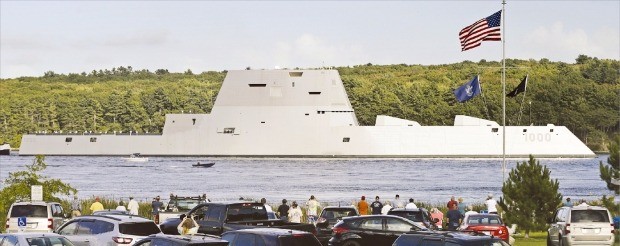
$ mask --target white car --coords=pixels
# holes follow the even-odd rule
[[[69,240],[62,236],[54,233],[16,233],[14,234],[0,234],[0,245],[5,246],[29,245],[36,246],[74,246]]]
[[[6,232],[10,233],[21,232],[52,232],[65,222],[67,218],[59,202],[44,202],[16,202],[12,204],[8,211],[6,225]],[[20,220],[23,224],[25,217],[25,224],[19,225]]]
[[[103,245],[132,245],[136,242],[152,234],[160,234],[161,230],[153,221],[145,218],[133,215],[90,215],[77,217],[62,225],[58,230],[58,234],[62,235],[69,239],[75,246],[87,246],[92,245],[96,246]]]
[[[568,246],[575,245],[588,245],[611,246],[614,242],[614,227],[611,215],[605,207],[591,206],[584,203],[580,205],[572,207],[563,207],[557,210],[554,218],[548,231],[547,244],[550,245]]]

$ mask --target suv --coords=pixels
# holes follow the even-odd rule
[[[20,228],[18,225],[18,221],[20,217],[26,217],[26,225],[21,225],[25,232],[52,232],[66,221],[67,218],[60,203],[54,202],[45,202],[41,201],[39,202],[16,202],[12,204],[8,211],[6,225],[6,232],[11,233],[19,232]]]
[[[432,220],[430,213],[426,209],[422,208],[408,209],[400,208],[396,208],[398,209],[393,209],[388,212],[388,215],[394,215],[409,219],[409,220],[422,223],[428,228],[433,230],[437,229],[436,221]]]
[[[406,219],[398,216],[388,215],[370,215],[366,216],[346,217],[338,223],[333,228],[332,238],[329,240],[328,245],[333,246],[357,246],[366,245],[370,246],[385,245],[391,245],[397,239],[399,235],[412,231],[428,230],[423,224]]]
[[[498,238],[480,233],[472,232],[468,232],[426,231],[421,231],[403,234],[391,245],[393,246],[468,246],[509,246],[509,244]]]
[[[58,234],[65,236],[77,246],[84,245],[109,245],[124,244],[131,245],[137,241],[146,237],[152,234],[157,234],[161,232],[158,226],[151,220],[142,217],[131,215],[89,215],[75,218],[62,225],[58,230]]]
[[[614,228],[610,213],[606,208],[595,206],[590,206],[584,203],[574,207],[565,207],[559,208],[556,212],[553,220],[548,230],[547,245],[613,245],[614,241]]]
[[[54,233],[16,233],[14,234],[0,234],[0,245],[5,246],[27,245],[38,246],[74,246],[69,240],[64,237]]]
[[[344,217],[355,216],[359,215],[356,208],[352,206],[326,206],[322,211],[318,219],[316,224],[317,230],[317,237],[323,245],[327,245],[327,241],[331,238],[332,231],[332,227]]]
[[[181,236],[177,235],[155,234],[143,239],[139,241],[134,244],[136,246],[182,246],[186,245],[197,246],[227,246],[229,245],[228,241],[222,240],[216,236],[207,235],[203,234],[189,235]]]

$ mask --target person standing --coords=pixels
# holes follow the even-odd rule
[[[380,201],[380,200],[379,196],[376,196],[375,199],[375,201],[370,205],[372,210],[372,214],[375,215],[381,214],[381,211],[383,207],[383,205]]]
[[[497,207],[497,202],[494,198],[493,200],[493,194],[489,193],[486,202],[485,200],[486,207],[487,205],[487,210],[489,214],[497,214],[497,210],[496,205]]]
[[[452,206],[448,212],[447,214],[448,224],[448,230],[456,230],[459,226],[461,222],[462,218],[461,213],[458,211],[457,206],[456,204],[452,204]]]
[[[159,224],[159,212],[163,204],[160,200],[160,198],[158,195],[153,201],[151,205],[152,205],[152,214],[154,219],[154,223]]]
[[[392,210],[393,207],[391,205],[389,201],[385,201],[382,209],[381,210],[381,214],[386,215],[387,215],[390,210]]]
[[[289,207],[287,204],[287,200],[283,198],[282,203],[278,208],[278,214],[281,220],[286,221],[288,221]]]
[[[456,201],[454,196],[452,196],[450,200],[447,204],[448,211],[449,210],[451,210],[453,206],[451,205],[457,204],[458,206],[458,202]]]
[[[129,197],[130,200],[128,204],[127,209],[128,209],[130,214],[134,215],[138,215],[139,213],[139,205],[137,201],[135,201],[133,197]]]
[[[104,210],[104,206],[100,203],[100,198],[97,196],[95,199],[95,201],[90,207],[91,212],[95,212],[97,211]]]
[[[397,194],[396,193],[395,199],[393,203],[394,208],[404,208],[405,206],[405,202],[402,200],[401,200],[399,195]]]
[[[72,218],[76,217],[81,216],[81,204],[79,200],[78,199],[77,195],[74,195],[74,199],[71,204],[72,212]]]
[[[311,196],[306,205],[307,205],[307,209],[308,223],[310,223],[315,224],[318,215],[319,203],[315,198],[314,195],[311,195]]]
[[[121,211],[127,211],[126,207],[124,206],[124,202],[122,200],[118,202],[120,203],[119,204],[116,208],[116,210]]]
[[[301,219],[303,214],[301,209],[298,205],[296,201],[293,201],[291,210],[290,208],[288,212],[289,219],[289,222],[300,223],[301,223]]]
[[[405,209],[417,209],[417,205],[414,203],[414,199],[412,197],[411,199],[410,197],[409,202],[405,207]]]
[[[185,216],[177,227],[177,229],[180,235],[191,235],[196,234],[199,228],[199,226],[196,221],[196,220],[187,216]]]
[[[466,207],[467,207],[465,203],[463,201],[465,200],[461,197],[459,197],[458,200],[458,205],[457,207],[459,211],[462,214],[460,215],[464,215],[465,213]]]
[[[359,210],[360,215],[368,215],[368,204],[365,200],[365,196],[361,196],[361,200],[357,203],[358,207],[358,212]]]
[[[563,205],[563,206],[568,207],[573,207],[573,205],[570,198],[566,198],[566,201]]]
[[[431,218],[434,223],[435,223],[436,227],[440,229],[443,228],[443,218],[444,214],[438,209],[434,207],[433,207],[430,212],[431,212]]]

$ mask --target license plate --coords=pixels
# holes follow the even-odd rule
[[[491,235],[491,232],[487,231],[482,231],[482,233],[487,235]]]
[[[37,223],[29,223],[28,222],[27,227],[33,229],[37,227]]]
[[[583,234],[598,234],[600,230],[601,229],[593,228],[582,228],[582,230],[581,230]]]

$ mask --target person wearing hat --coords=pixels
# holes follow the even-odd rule
[[[573,207],[573,205],[570,198],[566,198],[566,201],[563,205],[563,206],[568,207]]]
[[[365,200],[365,196],[361,196],[361,200],[357,203],[359,213],[361,214],[359,215],[366,215],[370,214],[368,212],[369,207],[367,202]]]
[[[104,210],[104,206],[100,203],[100,198],[97,196],[95,199],[95,201],[90,207],[91,212],[95,212],[97,211]]]
[[[72,212],[72,218],[75,217],[81,216],[81,204],[79,200],[78,199],[77,195],[74,195],[74,199],[71,204]]]
[[[282,221],[288,221],[289,207],[286,203],[287,203],[287,200],[283,198],[282,203],[278,208],[277,213],[278,211],[278,215]]]
[[[129,197],[130,200],[129,200],[127,208],[128,209],[130,214],[134,215],[138,215],[139,213],[139,205],[137,201],[135,201],[133,197]]]
[[[496,214],[498,213],[497,210],[496,205],[497,207],[497,202],[494,198],[493,200],[493,194],[488,194],[488,197],[484,204],[486,204],[488,213],[492,214]]]
[[[293,201],[292,203],[292,207],[290,208],[288,212],[289,222],[300,223],[301,223],[301,220],[303,213],[301,209],[298,205],[296,201]]]

